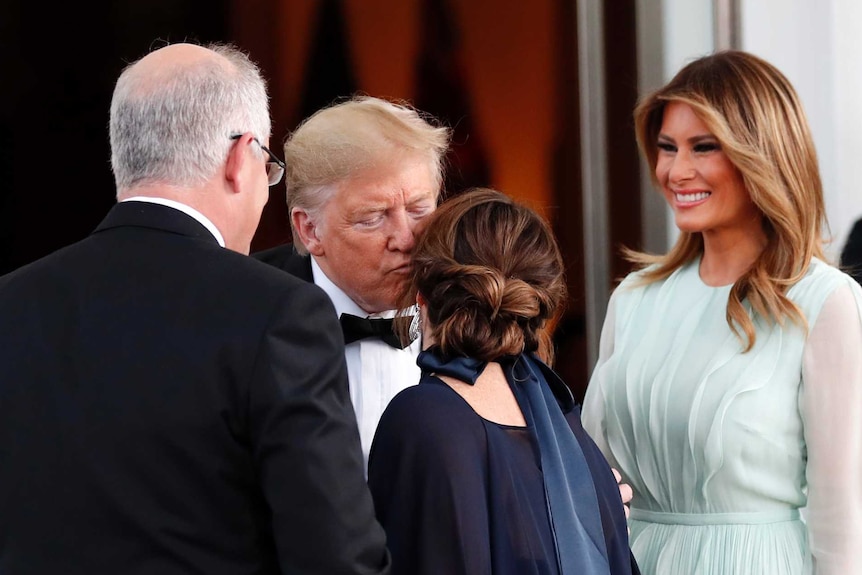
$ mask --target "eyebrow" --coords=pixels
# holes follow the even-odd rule
[[[407,207],[412,207],[427,204],[434,205],[436,199],[430,195],[414,199],[414,200],[406,204]]]
[[[363,217],[374,214],[381,213],[385,213],[388,208],[384,206],[375,206],[371,207],[367,206],[349,212],[351,217]]]
[[[687,139],[688,144],[696,144],[704,142],[717,142],[718,140],[714,135],[710,133],[706,133],[693,136]],[[658,141],[676,142],[673,138],[665,134],[660,133],[657,138]]]

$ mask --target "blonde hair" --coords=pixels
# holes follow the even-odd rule
[[[787,290],[804,276],[813,257],[823,258],[823,232],[826,222],[822,186],[814,144],[803,108],[793,87],[781,72],[764,60],[746,52],[730,50],[703,57],[688,64],[665,86],[644,98],[637,106],[634,115],[638,145],[647,161],[656,186],[657,143],[666,105],[671,101],[689,105],[720,143],[723,151],[738,170],[753,203],[761,212],[767,245],[750,269],[735,282],[730,292],[727,307],[727,322],[736,335],[744,332],[747,352],[756,343],[754,324],[742,303],[747,298],[756,313],[782,326],[786,317],[807,328],[807,323],[801,311],[786,295]],[[703,252],[703,234],[681,232],[677,241],[666,255],[654,255],[626,249],[624,253],[631,261],[648,268],[642,271],[642,282],[649,283],[662,280]]]
[[[443,181],[444,158],[450,143],[450,129],[441,125],[431,116],[420,112],[405,102],[388,100],[367,96],[355,96],[347,100],[322,109],[308,118],[289,136],[284,145],[286,169],[285,175],[288,215],[296,206],[314,215],[319,212],[331,198],[338,184],[348,180],[365,171],[389,164],[418,159],[426,162],[439,191]],[[308,253],[295,229],[291,218],[294,247],[300,254]]]

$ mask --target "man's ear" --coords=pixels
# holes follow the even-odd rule
[[[249,133],[244,134],[235,141],[229,153],[225,166],[225,178],[232,186],[234,192],[239,192],[240,188],[239,184],[242,180],[243,169],[245,165],[251,158],[249,154],[253,153],[250,144],[253,140],[253,136]]]
[[[320,231],[319,226],[309,214],[303,208],[293,208],[291,212],[291,222],[301,241],[310,254],[320,257],[326,255],[320,238]]]

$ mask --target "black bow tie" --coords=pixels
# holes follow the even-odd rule
[[[398,349],[403,349],[406,345],[402,344],[398,336],[393,330],[394,319],[372,318],[364,318],[349,314],[344,313],[339,317],[346,345],[368,337],[378,337],[391,346]],[[411,317],[406,317],[403,321],[410,321]]]

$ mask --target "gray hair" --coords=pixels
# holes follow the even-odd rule
[[[224,161],[232,143],[229,136],[250,131],[263,142],[269,137],[271,128],[266,84],[259,69],[245,53],[228,44],[212,44],[205,47],[224,58],[205,59],[192,65],[165,66],[153,74],[139,72],[134,63],[125,68],[115,86],[110,113],[111,163],[118,194],[140,185],[158,183],[187,187],[201,184],[213,176]]]
[[[303,122],[290,136],[284,145],[288,215],[295,207],[305,210],[314,218],[331,198],[337,185],[367,170],[389,163],[418,158],[426,160],[439,190],[443,182],[444,158],[449,146],[451,130],[441,125],[429,115],[420,112],[405,102],[388,100],[367,96],[356,96],[350,99],[319,110]],[[291,218],[294,248],[301,254],[308,254],[294,226]]]

